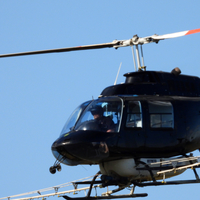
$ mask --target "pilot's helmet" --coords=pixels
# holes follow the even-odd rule
[[[91,109],[92,116],[93,115],[98,114],[102,116],[103,114],[103,108],[101,106],[97,105],[95,106]]]

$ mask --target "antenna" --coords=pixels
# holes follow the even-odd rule
[[[119,67],[117,75],[115,80],[114,84],[115,86],[118,78],[119,72],[121,68],[122,62],[121,62]]]

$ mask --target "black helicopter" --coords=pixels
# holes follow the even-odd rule
[[[77,182],[74,184],[90,184],[90,189],[87,195],[84,199],[106,199],[136,197],[144,197],[148,194],[134,194],[134,190],[135,186],[144,187],[142,186],[176,184],[200,183],[199,177],[195,169],[200,163],[200,157],[195,157],[187,154],[195,150],[200,149],[200,78],[194,76],[182,75],[180,68],[175,68],[170,72],[146,71],[143,61],[142,45],[149,43],[157,43],[161,40],[178,37],[200,32],[200,29],[199,29],[163,35],[154,35],[147,37],[141,38],[135,35],[130,40],[115,40],[111,43],[107,43],[65,48],[0,55],[0,57],[6,57],[48,53],[64,52],[81,50],[107,48],[112,47],[116,49],[120,47],[131,46],[135,46],[135,52],[132,48],[136,72],[128,73],[124,75],[126,79],[124,84],[115,85],[105,88],[100,95],[98,99],[85,102],[76,108],[67,121],[59,137],[52,145],[52,152],[56,159],[55,164],[50,168],[50,172],[54,174],[56,170],[61,171],[61,163],[72,166],[83,164],[92,165],[99,165],[100,169],[91,182]],[[186,169],[193,167],[196,180],[173,181],[167,182],[164,179],[183,173]],[[119,188],[108,192],[103,196],[91,197],[91,191],[94,184],[99,184],[103,187],[116,184]],[[110,195],[131,185],[132,189],[129,195]],[[101,174],[101,180],[97,182],[96,178]],[[64,199],[72,199],[64,195]],[[140,45],[141,49],[137,49]],[[164,180],[161,182],[156,180]]]

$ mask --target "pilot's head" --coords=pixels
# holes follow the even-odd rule
[[[103,108],[100,106],[97,105],[95,106],[91,109],[91,114],[93,115],[94,119],[97,119],[103,116]]]

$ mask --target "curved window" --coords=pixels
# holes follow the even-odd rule
[[[151,101],[153,102],[148,102],[149,107],[150,121],[150,127],[153,128],[174,128],[174,120],[173,111],[173,107],[171,103],[172,102],[156,101]]]
[[[92,101],[89,101],[85,102],[76,108],[71,115],[65,124],[61,132],[61,135],[66,133],[72,130],[73,130],[74,127],[77,121],[81,114],[84,110],[89,104]]]
[[[93,101],[85,110],[84,112],[79,119],[75,127],[75,130],[91,130],[105,132],[118,132],[121,121],[122,109],[122,101],[120,98],[116,97],[104,97],[106,98],[101,98]]]
[[[126,127],[133,128],[142,128],[142,118],[141,103],[138,101],[129,101],[128,103],[127,112]]]

